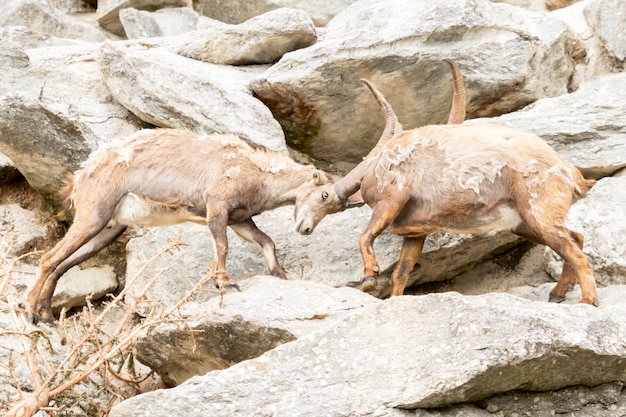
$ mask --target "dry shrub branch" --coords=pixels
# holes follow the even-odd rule
[[[139,392],[139,384],[150,375],[137,375],[132,354],[132,344],[138,334],[148,327],[162,322],[184,320],[179,311],[182,305],[191,300],[198,291],[208,291],[202,288],[210,279],[210,274],[199,282],[172,307],[163,309],[148,299],[146,293],[164,271],[157,271],[128,306],[124,301],[127,289],[134,286],[145,273],[147,268],[159,258],[183,245],[179,235],[164,248],[144,264],[141,270],[127,281],[126,288],[102,306],[97,311],[89,301],[83,311],[68,317],[63,312],[55,329],[41,324],[37,326],[31,324],[19,302],[21,296],[11,283],[21,258],[11,258],[11,236],[0,237],[0,314],[9,314],[12,330],[5,330],[5,326],[0,326],[0,350],[7,352],[10,359],[7,364],[0,365],[0,369],[16,393],[5,405],[0,405],[0,413],[10,417],[30,417],[41,410],[51,415],[72,415],[68,410],[80,403],[82,411],[89,415],[107,415],[111,406]],[[106,392],[109,403],[103,406],[89,397],[89,390],[76,388],[87,380]],[[58,337],[66,348],[62,352],[55,352],[51,339]],[[20,348],[4,346],[2,338],[19,339]],[[19,367],[26,368],[27,381],[17,375]],[[109,321],[115,310],[117,327],[112,328]],[[141,302],[143,316],[140,320],[135,312]]]

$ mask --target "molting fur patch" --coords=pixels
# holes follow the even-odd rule
[[[403,146],[397,143],[392,148],[384,148],[374,170],[377,181],[377,188],[379,192],[382,192],[386,186],[391,184],[396,183],[401,190],[404,185],[404,181],[402,179],[402,174],[393,169],[397,167],[409,158],[412,154],[415,148],[415,143],[412,143],[408,146]]]

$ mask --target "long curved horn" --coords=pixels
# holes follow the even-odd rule
[[[363,178],[366,172],[371,159],[379,154],[384,144],[392,137],[402,131],[402,126],[399,122],[395,113],[392,108],[383,95],[369,80],[362,78],[361,81],[365,83],[376,99],[385,118],[385,127],[383,132],[377,143],[363,160],[345,176],[340,180],[335,183],[335,192],[340,200],[345,200],[359,189]]]
[[[447,124],[461,124],[465,120],[466,110],[466,92],[463,77],[457,64],[451,59],[444,59],[450,66],[453,76],[453,82],[454,88],[453,99],[449,118]]]

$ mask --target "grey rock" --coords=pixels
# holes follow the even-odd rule
[[[171,385],[177,385],[192,376],[201,375],[213,370],[226,368],[241,361],[254,358],[280,345],[325,327],[354,310],[374,303],[378,300],[357,290],[349,288],[337,289],[309,281],[289,281],[267,276],[258,276],[242,282],[242,292],[230,293],[197,306],[185,323],[176,322],[153,325],[140,335],[134,345],[135,354],[140,361],[149,366]]]
[[[254,17],[278,8],[284,7],[301,9],[310,15],[316,26],[325,26],[335,15],[357,0],[243,0],[194,0],[193,5],[194,9],[205,16],[228,23],[234,24],[238,24]]]
[[[84,42],[100,42],[107,38],[104,32],[84,23],[63,14],[43,0],[14,0],[5,4],[4,7],[0,7],[0,27],[17,26],[25,26],[38,33],[61,38],[79,39]]]
[[[49,225],[41,223],[34,212],[23,208],[17,204],[10,204],[6,205],[0,205],[0,233],[5,236],[15,236],[11,243],[11,249],[10,253],[14,256],[28,252],[36,249],[36,243],[44,239],[50,232]]]
[[[113,407],[111,416],[163,416],[176,412],[179,416],[206,414],[214,416],[240,414],[253,415],[263,409],[263,415],[283,416],[344,416],[387,415],[390,410],[438,407],[486,398],[492,395],[516,389],[539,391],[559,389],[571,385],[596,385],[624,379],[626,369],[626,328],[621,318],[624,311],[621,301],[607,300],[600,309],[582,305],[559,305],[543,302],[532,302],[505,294],[492,294],[470,297],[448,293],[416,297],[398,297],[360,309],[331,327],[282,345],[257,358],[242,362],[227,369],[192,378],[176,388],[140,395]],[[611,292],[624,294],[626,287],[613,287]]]
[[[142,38],[147,37],[172,36],[196,30],[200,16],[190,7],[171,8],[160,9],[154,12],[131,8],[127,8],[120,10],[119,17],[128,39]]]
[[[97,10],[97,20],[100,25],[107,30],[119,36],[125,36],[124,28],[120,20],[120,11],[126,8],[133,8],[139,10],[145,10],[152,11],[166,7],[180,7],[189,5],[189,0],[99,0]]]
[[[589,8],[585,10],[585,14],[590,24],[594,28],[600,39],[602,45],[608,56],[618,62],[618,68],[624,69],[626,62],[626,40],[623,35],[626,30],[626,4],[618,0],[598,0],[590,4]]]
[[[371,210],[365,206],[329,216],[322,221],[312,236],[303,236],[295,233],[292,221],[293,207],[278,208],[255,217],[255,223],[275,241],[278,259],[286,271],[288,279],[314,281],[335,287],[356,286],[362,277],[363,266],[358,244],[359,238],[371,216]],[[213,247],[211,238],[206,227],[188,223],[183,225],[144,229],[127,244],[128,258],[126,279],[130,280],[141,272],[141,276],[129,290],[127,302],[155,275],[159,273],[159,278],[147,293],[149,299],[163,307],[173,305],[207,274],[213,258]],[[493,237],[437,233],[428,237],[419,266],[410,276],[409,285],[447,280],[470,268],[479,261],[519,241],[517,237],[508,233],[499,234]],[[241,285],[249,277],[268,273],[267,267],[257,247],[241,239],[229,229],[228,233],[229,251],[227,267],[230,277]],[[382,272],[376,289],[370,294],[378,297],[389,296],[391,287],[390,277],[400,252],[401,238],[385,232],[375,241],[375,250]],[[165,254],[146,266],[146,262],[159,253],[168,243],[179,238],[185,245]],[[196,295],[199,300],[204,301],[217,295],[214,290]]]
[[[17,53],[7,61],[0,61],[4,81],[0,86],[0,151],[10,158],[16,168],[20,171],[33,187],[52,200],[56,200],[56,193],[62,186],[68,173],[74,171],[98,145],[119,137],[124,137],[146,125],[115,101],[104,84],[96,62],[96,46],[91,45],[29,49],[27,62],[21,54]]]
[[[77,266],[75,266],[65,273],[59,280],[53,296],[52,303],[53,311],[58,312],[63,308],[69,309],[86,305],[86,296],[93,300],[97,300],[108,294],[114,293],[118,286],[116,276],[111,267],[95,267],[83,269]]]
[[[286,151],[284,136],[279,126],[268,109],[246,89],[246,85],[256,73],[254,69],[242,69],[205,63],[180,56],[162,48],[136,43],[125,44],[106,42],[101,46],[98,60],[106,85],[115,99],[144,121],[160,127],[183,128],[202,133],[232,133],[248,141],[278,151]]]
[[[316,42],[317,36],[313,23],[306,13],[297,9],[280,8],[250,19],[240,24],[228,27],[217,33],[212,28],[208,33],[204,31],[194,32],[193,40],[176,51],[181,55],[211,63],[233,65],[268,64],[276,61],[288,52],[310,46]]]

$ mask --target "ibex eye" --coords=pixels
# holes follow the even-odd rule
[[[326,201],[325,200],[328,198],[328,192],[324,191],[323,191],[321,195],[322,200]]]

